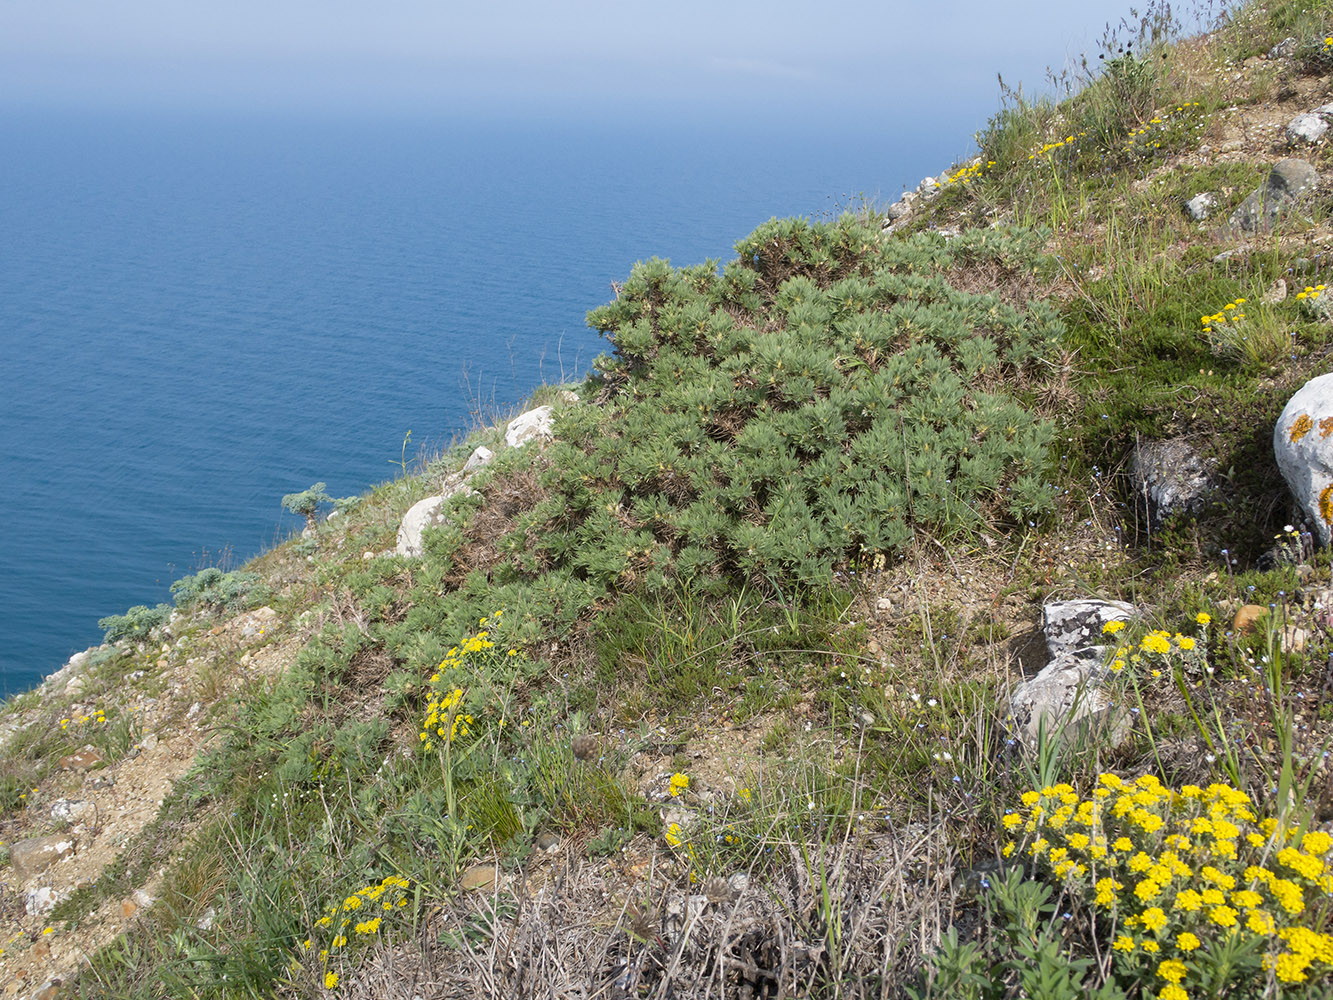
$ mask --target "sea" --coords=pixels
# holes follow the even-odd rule
[[[28,690],[75,652],[100,642],[99,618],[168,600],[172,581],[209,565],[233,568],[300,529],[279,498],[323,480],[333,496],[357,494],[446,447],[482,418],[506,412],[542,383],[578,378],[608,345],[584,324],[587,311],[608,301],[635,261],[657,256],[685,265],[734,257],[733,244],[770,217],[830,218],[868,199],[882,203],[969,152],[970,136],[986,119],[863,120],[829,114],[816,121],[603,120],[593,116],[550,118],[66,110],[0,112],[0,695]]]

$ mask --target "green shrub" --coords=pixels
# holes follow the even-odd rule
[[[161,626],[168,620],[173,610],[171,606],[166,604],[160,604],[153,608],[142,605],[129,608],[125,614],[109,616],[99,620],[98,627],[105,631],[104,641],[109,642],[127,641],[138,642],[146,639],[152,630]]]
[[[318,511],[321,504],[335,502],[333,498],[326,492],[326,483],[318,482],[305,490],[295,493],[284,495],[281,500],[282,507],[306,519],[308,529],[316,527]]]
[[[563,565],[601,586],[746,578],[771,586],[827,581],[835,565],[865,555],[897,552],[919,527],[944,535],[1000,518],[1030,517],[1050,509],[1051,488],[1041,475],[1051,430],[1016,397],[1061,338],[1062,328],[1053,310],[1038,302],[1019,309],[995,295],[959,291],[940,273],[959,263],[985,261],[1010,269],[1032,269],[1041,235],[1014,231],[970,232],[949,242],[933,233],[892,241],[847,216],[834,224],[772,220],[736,246],[740,256],[719,271],[712,263],[680,270],[658,259],[636,266],[615,302],[589,314],[589,323],[612,339],[615,354],[599,358],[590,388],[605,405],[575,408],[563,419],[546,461],[545,498],[519,520],[517,531],[502,543],[527,572]]]
[[[239,612],[261,603],[270,597],[270,591],[263,583],[259,573],[235,571],[225,573],[216,567],[209,567],[195,574],[181,578],[171,585],[171,592],[177,606],[183,610],[200,607],[216,611]]]

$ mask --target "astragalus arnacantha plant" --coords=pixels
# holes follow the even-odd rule
[[[1002,848],[1006,856],[1028,856],[1043,874],[1090,902],[1104,955],[1110,950],[1112,974],[1126,986],[1133,984],[1163,1000],[1240,995],[1328,984],[1333,970],[1333,934],[1326,933],[1333,879],[1327,857],[1333,837],[1257,815],[1248,795],[1228,785],[1166,787],[1149,774],[1128,782],[1112,774],[1102,774],[1093,793],[1084,799],[1066,783],[1024,793],[1019,808],[1005,815],[1002,822],[1013,838]]]

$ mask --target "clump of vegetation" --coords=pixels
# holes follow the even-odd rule
[[[165,624],[170,617],[173,609],[171,605],[161,604],[154,607],[140,605],[129,608],[124,614],[108,616],[99,620],[98,627],[105,631],[104,641],[112,643],[123,641],[140,642],[148,638],[151,632]]]
[[[952,243],[924,234],[902,243],[880,241],[870,228],[848,217],[827,225],[791,220],[769,223],[738,244],[739,259],[718,271],[712,264],[677,271],[659,259],[637,266],[613,303],[591,313],[588,322],[611,337],[615,353],[599,361],[591,383],[604,405],[576,410],[562,423],[543,484],[547,493],[507,542],[530,571],[572,559],[580,572],[605,584],[643,582],[653,590],[679,579],[706,587],[731,578],[779,588],[828,580],[834,568],[856,558],[898,553],[921,527],[945,538],[989,523],[1041,517],[1051,510],[1051,486],[1043,473],[1051,428],[1022,401],[1060,341],[1061,325],[1052,310],[1038,303],[1021,310],[995,296],[957,291],[948,284],[947,268],[985,259],[1019,271],[1041,266],[1031,236],[1007,229]]]
[[[200,608],[218,612],[238,612],[262,603],[270,598],[271,592],[258,573],[237,570],[227,572],[215,567],[209,567],[174,582],[171,586],[171,593],[178,608],[185,610]]]

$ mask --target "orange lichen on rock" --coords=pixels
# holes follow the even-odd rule
[[[1333,524],[1333,483],[1323,489],[1320,494],[1318,504],[1319,511],[1326,523]]]
[[[1321,438],[1326,438],[1333,433],[1333,417],[1325,417],[1318,422],[1318,426]]]
[[[1294,443],[1298,441],[1310,432],[1314,425],[1309,415],[1303,413],[1297,417],[1290,427],[1289,436],[1290,441]]]

